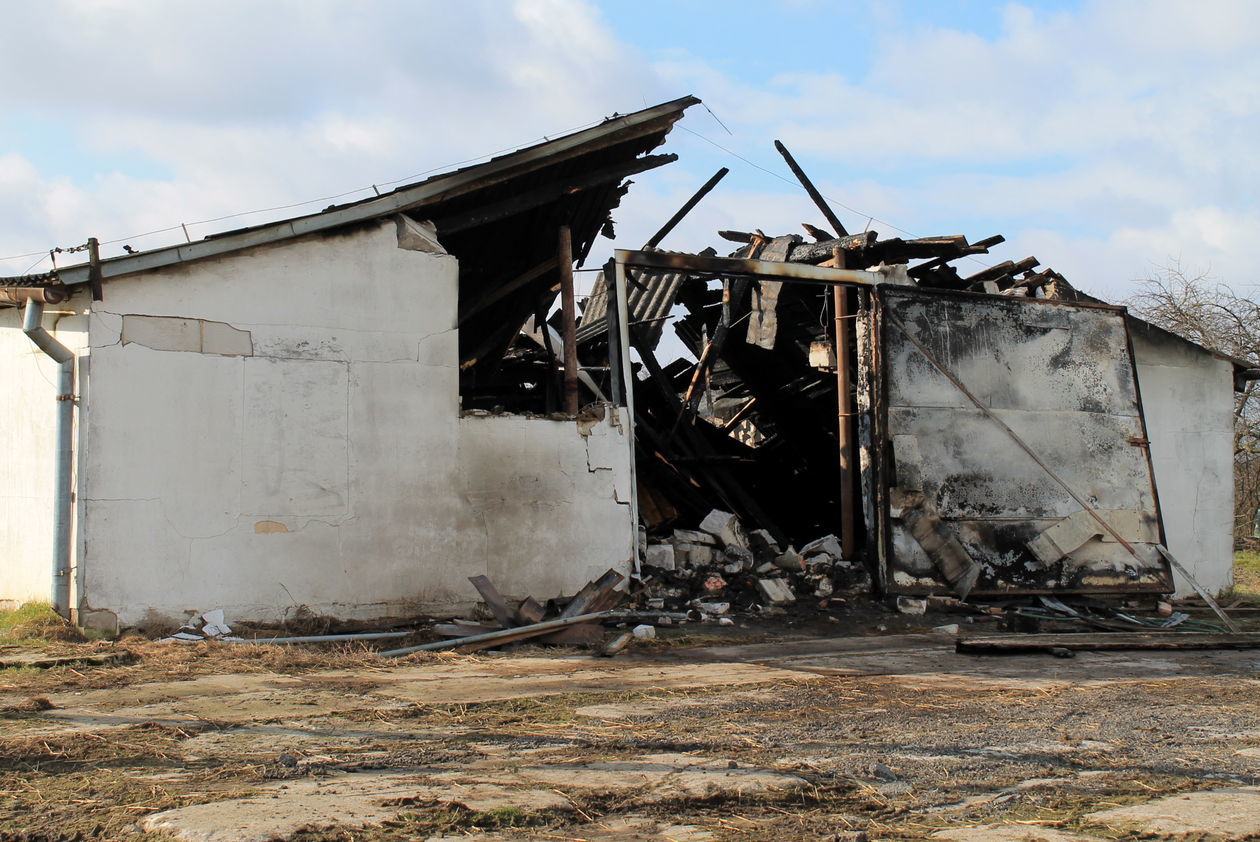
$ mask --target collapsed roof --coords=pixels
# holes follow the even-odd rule
[[[564,225],[570,228],[574,255],[580,266],[600,233],[612,234],[612,213],[627,190],[630,177],[676,160],[676,154],[652,155],[687,108],[700,101],[689,96],[626,115],[613,115],[599,125],[396,189],[375,198],[330,207],[313,214],[211,235],[202,240],[101,260],[98,265],[80,264],[37,276],[0,278],[0,289],[97,285],[98,294],[107,294],[107,284],[113,278],[201,260],[312,234],[328,234],[399,214],[432,224],[441,245],[460,260],[460,362],[466,378],[476,377],[476,369],[500,357],[528,316],[548,309],[560,276],[556,258],[556,230]]]

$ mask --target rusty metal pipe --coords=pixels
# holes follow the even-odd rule
[[[856,525],[860,503],[856,467],[857,462],[855,420],[850,394],[853,377],[849,348],[850,332],[849,294],[847,287],[835,286],[833,290],[837,387],[839,466],[839,478],[841,489],[841,547],[845,560],[852,560],[857,556]],[[845,268],[845,252],[838,247],[834,253],[835,268]]]
[[[72,509],[72,451],[75,355],[47,331],[42,324],[44,304],[30,297],[26,302],[23,331],[39,349],[59,365],[55,432],[53,539],[51,586],[51,601],[54,610],[67,618],[70,614],[71,519]]]
[[[0,288],[0,302],[11,304],[24,304],[29,301],[35,301],[42,304],[59,304],[69,299],[69,290],[61,285],[48,285],[36,287],[18,287]]]

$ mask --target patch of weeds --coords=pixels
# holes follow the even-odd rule
[[[1234,585],[1232,591],[1232,596],[1255,602],[1260,600],[1260,551],[1248,550],[1240,550],[1234,553]]]
[[[30,602],[12,611],[0,612],[0,639],[12,642],[34,643],[47,642],[80,642],[85,639],[83,633],[67,620],[56,613],[48,603]]]

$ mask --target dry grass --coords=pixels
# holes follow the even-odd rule
[[[69,667],[46,669],[0,669],[0,691],[33,694],[58,691],[100,689],[159,681],[175,681],[207,675],[274,673],[294,675],[328,669],[351,668],[383,668],[383,663],[374,650],[360,644],[324,648],[206,643],[165,643],[130,636],[121,640],[76,644],[50,644],[42,650],[52,654],[73,654],[111,652],[125,650],[135,656],[131,663],[82,670]]]
[[[79,629],[54,612],[48,603],[26,603],[14,611],[0,612],[0,640],[13,643],[74,642],[82,641],[86,638]]]

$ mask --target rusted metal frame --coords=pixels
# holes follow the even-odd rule
[[[623,420],[630,454],[629,465],[630,492],[629,499],[631,533],[629,553],[632,569],[637,573],[641,568],[637,530],[639,515],[637,475],[635,452],[635,421],[636,417],[634,387],[629,350],[631,345],[627,285],[627,273],[625,264],[616,261],[613,274],[614,286],[609,292],[609,348],[616,342],[619,364],[617,373],[622,395],[622,403],[627,411]],[[611,306],[615,300],[615,309]]]
[[[605,264],[603,270],[606,286],[605,331],[608,338],[608,368],[610,380],[609,389],[612,402],[618,405],[623,404],[623,382],[621,372],[624,362],[620,355],[619,343],[615,339],[618,335],[618,314],[615,295],[613,294],[612,281],[617,271],[616,261],[610,258]]]
[[[559,227],[557,260],[559,266],[560,282],[564,379],[563,384],[563,411],[570,416],[577,415],[579,404],[578,367],[576,333],[576,319],[571,232],[568,225]]]
[[[527,285],[556,267],[558,258],[553,257],[545,260],[489,293],[481,297],[478,301],[471,305],[460,315],[458,326],[462,326],[472,316]]]
[[[1119,544],[1143,565],[1148,563],[1138,553],[1136,548],[1128,541],[1079,494],[1012,429],[973,393],[948,369],[931,352],[893,313],[887,312],[884,317],[900,330],[928,361],[984,414],[1005,431],[1010,438],[1034,460],[1085,511]],[[1206,593],[1188,571],[1170,555],[1166,547],[1158,545],[1159,553],[1184,575],[1231,631],[1238,631],[1237,627],[1210,595]]]
[[[855,558],[857,553],[856,524],[860,495],[858,491],[856,468],[857,460],[855,415],[850,396],[853,379],[853,361],[849,353],[850,335],[849,288],[837,285],[833,290],[834,337],[836,358],[839,468],[839,477],[841,492],[841,548],[846,561]],[[844,268],[845,255],[842,249],[837,248],[833,258],[838,269]]]
[[[729,172],[728,168],[722,167],[656,232],[647,242],[643,248],[646,250],[656,248],[660,243],[681,221]]]
[[[878,272],[846,269],[842,270],[815,266],[810,264],[735,258],[724,258],[672,253],[616,250],[616,260],[619,265],[645,270],[653,269],[687,273],[700,276],[764,278],[774,280],[788,280],[829,285],[843,284],[862,286],[873,286],[883,282],[883,275]]]
[[[1150,480],[1150,487],[1156,518],[1160,543],[1166,547],[1168,542],[1155,475],[1155,470],[1151,451],[1143,401],[1137,370],[1136,356],[1133,346],[1129,317],[1126,309],[1121,320],[1125,339],[1125,350],[1130,368],[1133,374],[1134,403],[1138,420],[1140,443],[1130,441],[1131,446],[1142,446]],[[1175,580],[1170,580],[1170,585],[1175,591]],[[1198,585],[1191,577],[1187,576],[1197,589]]]
[[[847,236],[848,232],[822,196],[781,141],[775,140],[774,144],[791,170],[816,206],[833,228],[837,236],[842,237]]]
[[[884,564],[886,539],[891,537],[891,529],[886,529],[884,499],[887,492],[883,482],[882,448],[877,444],[884,439],[886,419],[880,409],[887,410],[882,399],[883,385],[881,376],[883,339],[880,333],[881,325],[876,319],[877,298],[868,289],[858,289],[860,336],[865,338],[865,343],[859,342],[860,356],[857,361],[859,375],[866,378],[859,385],[865,400],[864,414],[859,417],[859,461],[864,453],[867,460],[865,475],[859,470],[859,482],[867,491],[863,513],[867,547],[866,552],[867,560],[875,562],[869,565],[876,593],[883,594],[888,592],[887,570]],[[867,429],[862,429],[862,419]]]

